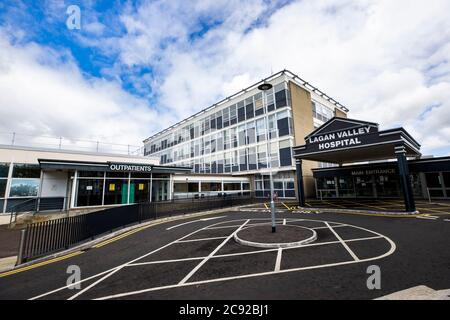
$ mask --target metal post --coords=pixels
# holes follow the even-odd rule
[[[11,145],[14,145],[15,141],[15,137],[16,133],[14,131],[12,134],[12,141]]]
[[[266,98],[266,91],[272,89],[272,84],[264,83],[257,88],[262,91],[263,99],[263,108],[266,108],[265,112],[266,132],[267,157],[269,169],[270,179],[270,199],[271,215],[272,229],[272,233],[276,233],[276,225],[274,196],[273,175],[271,157],[269,156],[270,152],[270,135],[269,131],[268,108]]]
[[[19,250],[17,260],[16,265],[18,265],[22,264],[23,259],[23,255],[24,245],[25,241],[26,229],[22,229],[24,230],[21,230],[21,234],[19,246]]]

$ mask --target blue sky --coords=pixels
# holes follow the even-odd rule
[[[27,1],[14,0],[0,2],[0,71],[0,124],[2,132],[13,131],[39,135],[63,136],[137,144],[153,133],[269,75],[284,68],[291,70],[319,87],[352,110],[349,116],[379,122],[383,127],[404,126],[422,143],[424,154],[450,155],[450,23],[445,13],[450,11],[450,3],[444,0],[416,1],[361,0],[275,1],[256,0],[142,1],[61,1],[57,0]],[[68,30],[66,8],[75,4],[81,9],[81,30]]]

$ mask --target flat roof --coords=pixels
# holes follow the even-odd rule
[[[191,120],[201,114],[211,110],[226,102],[243,94],[257,87],[261,84],[268,81],[272,80],[282,75],[286,75],[297,81],[299,81],[302,86],[309,90],[314,92],[337,107],[345,112],[350,110],[334,99],[325,94],[323,91],[312,85],[308,82],[299,77],[299,76],[288,70],[284,69],[240,91],[230,96],[225,98],[214,104],[174,124],[167,128],[162,130],[143,140],[144,143],[175,128],[188,121]]]

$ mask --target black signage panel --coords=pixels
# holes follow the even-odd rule
[[[349,147],[362,145],[376,142],[378,135],[378,131],[376,127],[368,125],[369,126],[362,126],[345,129],[332,132],[328,132],[311,136],[305,141],[309,151],[331,151],[337,149],[344,149]]]

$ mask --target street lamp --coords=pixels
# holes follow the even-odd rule
[[[275,212],[274,194],[273,177],[272,166],[270,154],[270,135],[269,130],[268,111],[266,99],[266,91],[270,90],[273,86],[270,83],[264,82],[257,88],[262,91],[263,99],[263,108],[266,107],[265,117],[266,127],[266,139],[267,149],[266,151],[269,168],[270,180],[270,201],[271,215],[272,229],[272,233],[276,233]]]

